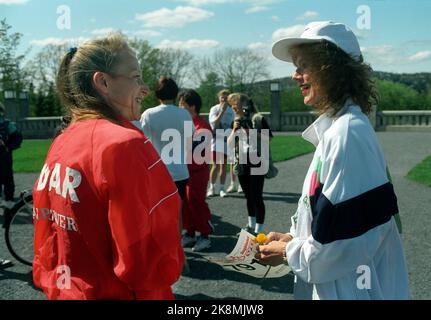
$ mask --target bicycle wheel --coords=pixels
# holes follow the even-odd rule
[[[29,194],[22,197],[20,201],[18,202],[5,214],[9,216],[9,223],[6,224],[5,229],[5,236],[6,244],[12,256],[22,263],[27,265],[32,266],[33,256],[33,238],[34,234],[33,217],[32,195]]]

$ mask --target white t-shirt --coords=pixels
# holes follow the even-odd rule
[[[222,129],[224,130],[231,129],[232,122],[234,121],[235,114],[232,108],[228,106],[219,123],[217,127],[215,125],[215,121],[221,112],[221,108],[220,104],[214,106],[210,109],[209,118],[209,122],[214,133],[211,146],[211,151],[214,151],[226,154],[227,155],[230,153],[227,144],[227,140],[228,134],[225,139],[225,137],[221,135],[217,135],[217,129]]]
[[[194,127],[192,118],[189,112],[174,105],[161,105],[145,110],[142,115],[140,120],[143,132],[148,139],[150,139],[153,145],[158,152],[161,158],[165,164],[174,181],[181,181],[189,178],[189,174],[187,166],[185,141],[192,138],[194,131]]]

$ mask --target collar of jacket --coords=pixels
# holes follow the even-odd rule
[[[343,107],[338,111],[336,115],[330,116],[325,113],[320,116],[302,133],[302,137],[317,147],[318,144],[323,137],[324,133],[331,127],[334,122],[348,110],[350,106],[355,105],[355,104],[351,98],[348,98],[345,103]]]
[[[137,127],[133,124],[133,122],[128,120],[124,117],[118,114],[116,118],[119,120],[120,125],[129,129],[132,129],[141,133],[143,132]]]

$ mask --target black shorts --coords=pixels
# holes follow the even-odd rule
[[[186,190],[186,187],[189,179],[184,179],[186,180],[175,181],[176,187],[177,185],[178,192],[182,200],[183,199],[184,199],[185,194]]]

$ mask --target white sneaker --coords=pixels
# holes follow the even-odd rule
[[[206,195],[207,197],[211,197],[215,196],[215,191],[213,187],[211,185],[208,190]]]
[[[223,189],[219,191],[221,192],[219,194],[221,198],[223,198],[227,196],[227,194]]]
[[[236,188],[235,184],[230,184],[230,185],[226,191],[228,193],[232,193],[236,191]]]
[[[190,247],[192,247],[196,242],[196,238],[191,236],[187,234],[185,234],[182,236],[181,243],[183,248]]]
[[[243,189],[242,189],[241,185],[239,185],[237,191],[237,193],[243,193]]]
[[[207,249],[211,247],[211,242],[208,238],[204,238],[199,236],[194,247],[193,247],[192,251],[197,252]]]

